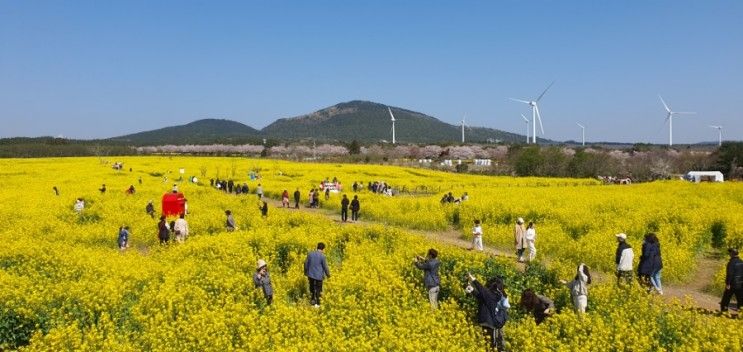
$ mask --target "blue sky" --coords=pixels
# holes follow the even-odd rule
[[[306,113],[344,101],[363,99],[420,111],[454,124],[466,113],[470,124],[523,133],[524,125],[518,114],[528,114],[527,106],[506,99],[535,97],[553,80],[557,81],[540,103],[547,138],[560,140],[579,139],[578,121],[587,125],[587,140],[667,143],[664,110],[657,97],[660,92],[673,109],[699,112],[674,121],[674,143],[716,140],[716,132],[706,125],[723,124],[726,139],[743,139],[743,113],[739,105],[743,88],[743,1],[312,1],[302,2],[280,1],[0,1],[0,137],[56,135],[78,138],[109,137],[208,118],[229,118],[260,129],[276,119]]]

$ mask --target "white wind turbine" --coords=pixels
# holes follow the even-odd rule
[[[585,146],[585,126],[584,126],[581,124],[576,122],[577,125],[581,128],[582,140],[582,146]]]
[[[392,126],[392,144],[396,144],[395,125],[395,118],[392,112],[390,107],[388,107],[388,111],[391,118]]]
[[[661,96],[659,94],[659,97],[667,113],[666,121],[668,121],[669,125],[669,146],[673,146],[673,136],[672,123],[674,116],[674,115],[691,114],[697,114],[694,112],[676,112],[671,110]]]
[[[526,144],[529,144],[529,121],[522,113],[521,115],[522,119],[525,121],[526,125]]]
[[[466,117],[466,113],[462,118],[461,123],[461,140],[464,145],[465,141],[465,127],[471,130],[471,128],[467,125],[465,121]]]
[[[724,127],[717,125],[711,125],[708,127],[712,128],[717,129],[719,134],[719,139],[718,146],[721,146],[722,144],[722,128]]]
[[[538,102],[545,94],[551,87],[554,83],[554,80],[542,93],[537,99],[529,101],[512,98],[509,98],[510,100],[527,104],[531,106],[532,110],[532,143],[537,144],[536,137],[536,125],[538,121],[542,135],[544,135],[544,130],[542,124],[540,113],[539,114]]]

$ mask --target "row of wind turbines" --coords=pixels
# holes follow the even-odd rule
[[[507,98],[513,101],[527,104],[531,107],[532,113],[532,117],[531,121],[523,114],[520,115],[526,124],[526,143],[529,144],[530,132],[529,125],[531,122],[531,132],[532,144],[537,144],[537,136],[536,125],[539,124],[541,134],[544,135],[544,130],[539,110],[538,103],[555,82],[553,80],[547,87],[535,100],[526,100],[511,98]],[[689,115],[696,114],[696,112],[672,111],[661,96],[659,95],[660,100],[667,113],[665,121],[669,126],[669,146],[673,146],[673,119],[680,115]],[[461,130],[461,142],[465,144],[465,128],[471,129],[466,123],[466,114],[460,122]],[[396,144],[395,123],[395,118],[389,106],[388,111],[391,119],[392,127],[392,144]],[[722,145],[722,131],[723,127],[719,125],[709,125],[709,127],[718,130],[718,145]],[[577,121],[576,124],[581,130],[581,144],[585,147],[585,133],[586,127]]]

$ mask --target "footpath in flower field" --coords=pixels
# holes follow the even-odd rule
[[[687,304],[690,298],[692,305],[706,313],[711,313],[719,309],[719,298],[704,291],[710,285],[719,264],[717,261],[702,256],[698,261],[698,265],[691,279],[687,285],[674,285],[664,284],[664,299],[669,303],[677,300]],[[404,229],[410,233],[419,235],[428,239],[456,246],[466,250],[471,247],[471,242],[462,238],[461,234],[451,227],[448,231],[426,231],[410,229]],[[368,226],[379,225],[397,227],[385,223],[367,220],[361,220],[354,222],[349,221],[344,223],[340,219],[340,215],[328,209],[322,208],[311,208],[301,205],[299,211],[317,214],[328,218],[340,224],[355,226]],[[495,256],[512,258],[516,260],[515,254],[509,249],[499,248],[486,245],[484,251]],[[614,279],[613,273],[595,272],[594,277],[595,282],[603,282]],[[282,205],[280,200],[270,199],[274,208],[281,209]],[[549,265],[550,257],[541,256],[545,265]],[[525,265],[521,263],[515,263],[520,270],[525,270]],[[298,210],[293,208],[285,208],[283,210],[294,211]]]

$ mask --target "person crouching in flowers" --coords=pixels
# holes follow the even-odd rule
[[[510,306],[507,295],[505,292],[502,279],[498,277],[494,277],[487,282],[486,286],[481,285],[472,274],[468,273],[470,283],[464,290],[472,295],[478,300],[478,308],[477,319],[478,323],[482,328],[490,343],[490,349],[495,349],[499,351],[504,351],[505,349],[502,330],[508,318],[507,310]]]
[[[567,282],[563,280],[559,282],[566,284],[570,291],[570,294],[573,302],[575,313],[585,313],[588,301],[588,292],[587,285],[591,284],[591,276],[588,267],[582,263],[578,266],[574,280]]]
[[[536,294],[532,289],[527,289],[522,293],[520,305],[528,312],[531,312],[535,319],[537,325],[541,324],[545,319],[553,314],[555,309],[554,302],[548,298],[544,296]]]
[[[128,240],[130,235],[128,226],[123,226],[119,228],[118,239],[118,243],[119,249],[123,251],[124,250],[129,247],[128,246]]]
[[[271,282],[270,276],[267,270],[267,265],[264,260],[260,259],[257,263],[257,267],[256,272],[253,277],[253,280],[256,288],[260,287],[262,290],[266,299],[268,305],[272,305],[273,295],[273,290]]]
[[[432,308],[437,310],[438,306],[438,296],[440,289],[440,279],[438,271],[440,264],[439,260],[437,259],[438,253],[434,248],[429,249],[426,259],[420,256],[416,256],[414,264],[417,268],[424,271],[424,284],[428,291],[429,301]]]

